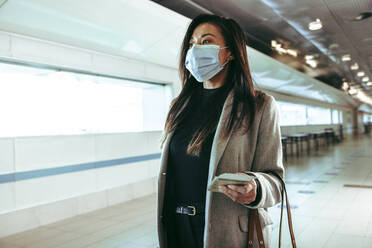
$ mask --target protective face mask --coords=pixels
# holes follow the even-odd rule
[[[198,82],[203,82],[208,80],[214,76],[223,69],[223,68],[228,62],[228,61],[222,65],[220,63],[218,58],[219,50],[227,47],[220,48],[218,45],[202,45],[194,44],[191,49],[189,49],[186,55],[185,64],[186,67]]]

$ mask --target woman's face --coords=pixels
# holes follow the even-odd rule
[[[211,44],[215,45],[219,45],[222,48],[226,46],[224,38],[219,28],[216,26],[212,24],[208,23],[202,23],[195,28],[193,33],[189,42],[190,46],[188,47],[191,48],[193,44],[204,45]],[[220,49],[218,59],[219,57],[219,62],[222,64],[226,63],[226,62],[230,56],[231,52],[226,47],[225,49]]]

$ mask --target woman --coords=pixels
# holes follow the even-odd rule
[[[167,117],[162,145],[161,167],[158,184],[158,231],[160,248],[202,247],[211,248],[233,248],[248,247],[248,217],[250,209],[258,209],[260,221],[264,236],[265,246],[269,247],[272,220],[265,209],[276,205],[281,199],[281,183],[277,176],[283,177],[282,155],[277,105],[272,97],[254,89],[248,65],[245,36],[239,25],[234,20],[212,15],[200,15],[191,22],[185,35],[181,49],[179,70],[183,86],[181,92],[173,101]],[[237,173],[243,175],[252,175],[256,178],[241,186],[231,185],[220,187],[218,192],[208,192],[207,187],[213,178],[223,173]],[[258,247],[257,237],[254,241],[254,247]]]

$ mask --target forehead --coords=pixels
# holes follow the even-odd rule
[[[216,26],[212,24],[208,23],[203,23],[199,25],[194,29],[191,39],[196,39],[200,38],[204,35],[207,34],[211,34],[217,38],[223,38],[222,34],[219,28]]]

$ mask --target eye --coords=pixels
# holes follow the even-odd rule
[[[203,39],[202,44],[207,44],[211,42],[208,40],[204,40]]]

